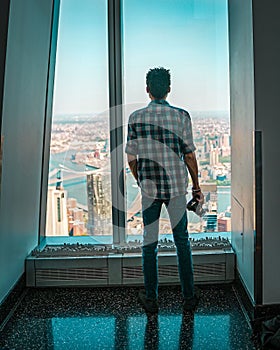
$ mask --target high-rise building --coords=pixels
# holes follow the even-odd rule
[[[228,157],[231,153],[231,148],[229,147],[222,146],[221,151],[222,158],[223,157]]]
[[[92,174],[87,174],[87,189],[88,211],[88,222],[87,226],[88,230],[88,234],[92,235],[101,234],[106,234],[107,228],[111,221],[111,204],[107,198],[109,193],[104,180],[101,174]]]
[[[206,202],[211,201],[211,202],[213,206],[216,205],[217,207],[217,187],[216,183],[201,183],[200,188],[201,186],[202,193],[204,194],[205,200]],[[212,206],[211,209],[212,211]],[[214,207],[213,208],[214,210]]]
[[[208,213],[206,216],[207,219],[205,231],[208,232],[214,232],[216,230],[217,224],[217,213]]]
[[[217,224],[217,185],[214,183],[201,183],[201,188],[202,192],[204,195],[204,199],[205,203],[204,205],[206,210],[206,214],[204,218],[205,222],[205,225],[204,230],[208,232],[212,232],[216,230]]]
[[[46,231],[47,235],[52,236],[68,236],[68,226],[67,207],[66,203],[67,197],[67,192],[61,186],[49,187],[48,189],[47,210],[46,227]]]
[[[221,232],[227,232],[231,231],[231,218],[229,217],[223,217],[218,219],[218,231]]]
[[[68,198],[67,202],[68,220],[68,227],[69,235],[72,236],[85,235],[87,234],[85,224],[85,211],[79,207],[78,206],[77,200],[74,198]]]
[[[217,148],[212,148],[210,151],[210,166],[213,166],[218,164],[219,162],[219,149]]]
[[[228,134],[224,134],[222,137],[222,146],[225,147],[229,147],[230,145],[230,135]]]

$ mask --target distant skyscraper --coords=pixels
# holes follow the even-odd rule
[[[227,147],[231,146],[230,145],[230,135],[228,134],[224,134],[222,137],[222,146]]]
[[[212,232],[216,230],[217,226],[217,187],[216,183],[201,183],[201,189],[204,195],[205,200],[205,204],[206,214],[204,218],[206,220],[204,230],[207,231]]]
[[[205,198],[206,201],[210,201],[216,203],[217,203],[217,187],[216,183],[202,183],[200,187],[201,187],[202,193],[204,194]]]
[[[67,202],[68,220],[68,227],[69,235],[72,236],[85,235],[86,233],[85,223],[84,216],[84,210],[80,208],[77,207],[78,204],[76,199],[74,198],[68,198]]]
[[[231,231],[231,218],[229,217],[223,217],[218,219],[218,231],[221,232],[227,232]]]
[[[210,152],[210,145],[209,140],[205,140],[204,145],[204,152],[206,153]]]
[[[217,224],[217,213],[210,213],[206,215],[207,219],[205,231],[208,232],[214,232],[216,230]]]
[[[219,162],[219,149],[217,148],[213,148],[212,150],[211,148],[210,155],[210,166],[213,166],[218,164]]]
[[[229,147],[222,146],[221,151],[221,153],[222,157],[226,157],[230,156],[231,152],[231,148]]]
[[[106,194],[108,197],[107,189],[104,188],[104,182],[101,174],[88,174],[87,177],[88,216],[88,234],[92,235],[97,234],[106,234],[106,224],[110,223],[111,215],[111,204],[106,198]]]
[[[52,187],[48,188],[47,210],[46,227],[46,232],[48,236],[68,236],[68,219],[67,215],[66,196],[66,191],[59,186],[56,186],[56,188]]]

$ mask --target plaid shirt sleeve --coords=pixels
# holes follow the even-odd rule
[[[130,116],[128,124],[127,141],[125,149],[125,152],[129,154],[136,155],[138,154],[138,144],[137,135],[136,131],[135,126],[132,122],[132,121]]]
[[[197,149],[196,148],[193,142],[192,125],[190,117],[188,113],[187,115],[184,122],[183,131],[183,140],[181,150],[182,153],[185,154],[193,152]]]

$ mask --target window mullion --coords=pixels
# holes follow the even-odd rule
[[[42,160],[42,175],[41,180],[40,207],[39,230],[39,237],[38,242],[39,244],[45,238],[46,232],[45,230],[46,226],[47,198],[48,188],[48,176],[45,175],[48,174],[50,155],[51,131],[54,88],[55,67],[56,63],[57,42],[58,34],[59,15],[60,7],[60,0],[54,0],[53,4],[52,21],[52,28],[50,45],[49,52],[49,57],[48,78],[46,92],[45,117],[44,134],[44,140]]]
[[[125,212],[124,179],[123,134],[123,114],[122,101],[123,97],[122,76],[122,61],[121,14],[121,0],[108,0],[108,21],[109,67],[109,96],[110,118],[111,161],[111,172],[112,194],[113,234],[113,244],[120,244],[125,243],[126,239],[125,230],[126,215]]]

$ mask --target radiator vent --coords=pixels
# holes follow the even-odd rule
[[[177,265],[166,265],[162,266],[159,266],[158,268],[158,272],[159,278],[170,277],[177,277],[178,279],[178,269]]]
[[[122,270],[122,275],[123,279],[136,279],[143,278],[142,267],[143,266],[130,266],[128,267],[123,267]]]
[[[133,267],[123,267],[122,271],[123,273],[123,278],[128,279],[141,278],[143,277],[142,266],[135,266]],[[178,269],[177,265],[166,265],[164,266],[159,266],[158,269],[158,273],[159,277],[177,277],[178,275]]]
[[[93,258],[76,257],[74,258],[41,258],[30,256],[26,259],[26,285],[39,287],[56,286],[79,286],[138,285],[143,284],[143,279],[142,266],[141,262],[142,258],[140,254],[134,255]],[[233,282],[235,275],[235,257],[233,251],[224,251],[212,253],[210,251],[206,254],[205,252],[197,252],[193,256],[194,272],[194,279],[196,283],[221,282]],[[159,284],[179,283],[179,279],[176,254],[172,255],[163,255],[159,257],[158,264]]]
[[[194,264],[194,278],[213,277],[225,277],[226,271],[226,263],[217,263],[215,264]],[[178,269],[177,265],[164,265],[158,267],[158,274],[159,278],[173,277],[178,277]],[[132,267],[123,267],[122,271],[124,279],[137,279],[143,277],[142,268],[141,266],[136,266]]]
[[[73,281],[96,280],[103,280],[103,281],[108,279],[108,270],[107,266],[102,268],[72,268],[50,269],[36,269],[36,279],[37,285],[44,281]]]
[[[225,277],[226,271],[226,264],[223,262],[219,263],[203,264],[194,264],[194,278],[213,277],[217,277],[217,276],[221,277]]]

